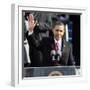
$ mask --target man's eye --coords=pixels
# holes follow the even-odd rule
[[[61,29],[60,32],[63,32]]]
[[[56,31],[59,31],[57,28]]]
[[[58,31],[63,32],[63,30],[56,29],[57,33]]]

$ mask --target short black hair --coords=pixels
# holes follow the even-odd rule
[[[52,23],[52,29],[55,28],[56,25],[64,25],[65,28],[65,24],[61,21],[56,21]]]

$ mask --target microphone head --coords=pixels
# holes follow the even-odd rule
[[[62,52],[59,50],[55,53],[61,56],[60,57],[62,56]]]
[[[51,55],[56,55],[56,51],[55,50],[51,50]]]

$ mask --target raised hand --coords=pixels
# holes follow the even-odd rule
[[[33,14],[29,14],[28,19],[28,26],[29,24],[28,28],[29,26],[29,31],[32,32],[33,31],[36,24],[36,22],[34,18]]]

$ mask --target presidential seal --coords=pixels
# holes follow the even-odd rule
[[[53,71],[51,72],[50,72],[48,76],[62,76],[64,74],[62,72],[58,71]]]

